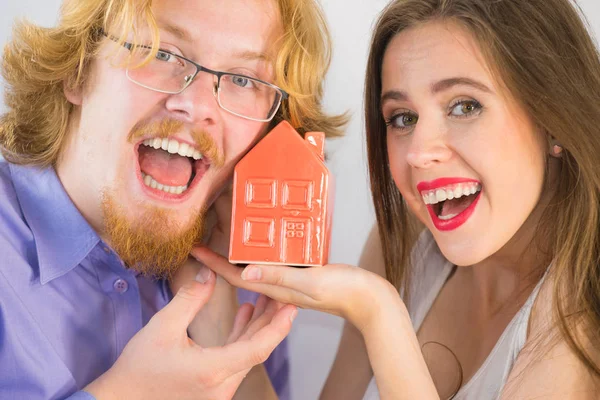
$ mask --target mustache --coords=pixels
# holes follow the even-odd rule
[[[132,143],[138,138],[147,137],[169,138],[179,132],[183,130],[185,124],[179,120],[171,118],[165,118],[160,120],[148,122],[149,121],[141,121],[137,123],[131,131],[128,137],[128,141]],[[212,137],[206,131],[194,129],[190,131],[195,146],[203,155],[207,157],[211,164],[217,167],[223,167],[225,158],[223,153],[219,151],[218,147]]]

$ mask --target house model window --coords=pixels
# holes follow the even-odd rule
[[[305,266],[325,265],[328,261],[328,257],[333,208],[333,177],[324,163],[325,134],[318,132],[306,133],[304,140],[291,125],[284,120],[248,153],[237,165],[234,171],[232,220],[229,259],[231,263],[254,263]]]

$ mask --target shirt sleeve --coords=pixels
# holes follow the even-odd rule
[[[64,400],[96,400],[96,398],[87,392],[83,391],[78,391]]]

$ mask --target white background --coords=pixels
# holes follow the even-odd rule
[[[352,118],[345,137],[328,143],[329,167],[336,176],[336,202],[330,262],[356,264],[363,244],[374,219],[367,178],[362,107],[364,73],[371,28],[376,17],[388,0],[321,0],[332,34],[334,45],[333,61],[326,83],[325,105],[327,110],[333,112],[351,111]],[[307,310],[301,310],[290,337],[292,369],[291,374],[293,400],[306,400],[317,399],[334,357],[341,332],[342,322],[339,318]],[[1,0],[0,5],[0,44],[4,44],[10,37],[13,20],[17,17],[25,17],[44,26],[52,26],[56,21],[60,0]],[[596,35],[600,34],[600,0],[579,0],[581,5]],[[6,109],[0,99],[0,112]]]

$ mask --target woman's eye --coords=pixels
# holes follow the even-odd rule
[[[479,112],[482,107],[480,103],[474,100],[464,100],[452,105],[450,111],[450,115],[457,117],[466,117],[474,114]]]
[[[414,114],[404,112],[404,113],[397,114],[393,116],[388,120],[386,122],[387,125],[392,127],[392,128],[404,130],[413,126],[418,122],[418,116]]]

